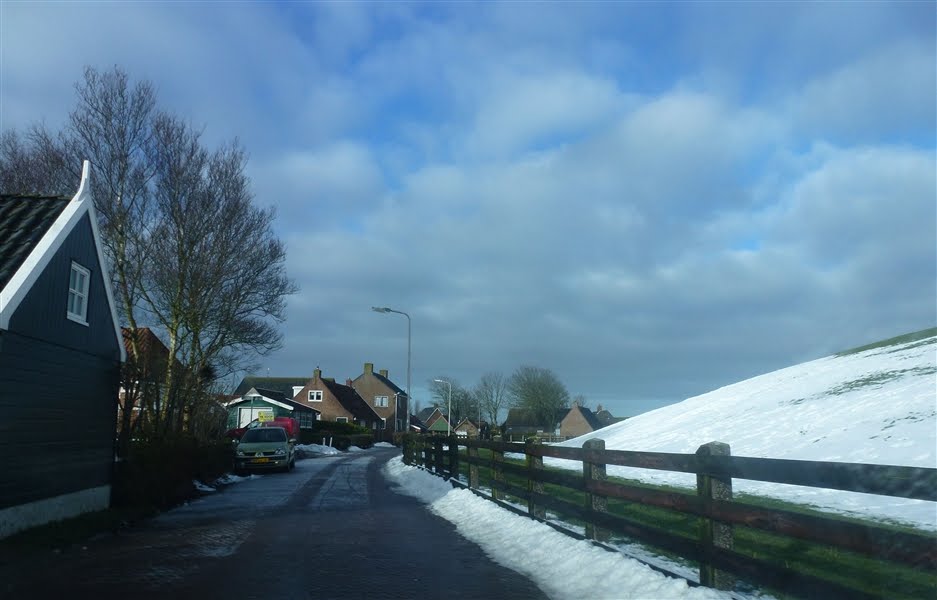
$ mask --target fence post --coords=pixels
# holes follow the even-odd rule
[[[503,450],[499,449],[492,449],[491,454],[491,468],[492,472],[491,491],[492,500],[503,499],[503,494],[498,486],[502,484],[504,480],[502,465],[504,458]]]
[[[428,436],[422,438],[421,449],[421,454],[424,467],[427,471],[430,471],[432,467],[432,454],[433,438]]]
[[[543,469],[543,460],[542,456],[535,456],[530,453],[532,447],[541,443],[538,438],[534,437],[526,439],[526,455],[528,471],[528,490],[529,494],[528,503],[528,511],[531,517],[545,520],[545,508],[541,505],[537,505],[534,499],[534,494],[543,494],[544,488],[543,482],[535,479],[536,471]]]
[[[448,477],[451,478],[459,479],[459,446],[458,439],[454,432],[448,437],[449,451]]]
[[[730,574],[715,568],[709,558],[715,548],[726,549],[733,549],[733,525],[716,521],[711,518],[704,518],[701,523],[700,539],[704,558],[700,563],[700,584],[722,590],[733,589],[734,579]],[[728,477],[718,477],[702,473],[697,473],[697,492],[708,514],[714,500],[732,500],[732,480]],[[719,442],[710,442],[699,447],[695,454],[700,458],[701,468],[705,465],[705,457],[718,456],[731,456],[730,445]]]
[[[588,486],[591,481],[603,481],[607,479],[606,467],[605,463],[583,461],[583,474],[584,482],[587,488],[585,495],[585,507],[589,512],[606,513],[608,501],[606,497],[588,492]],[[587,538],[599,541],[606,541],[610,538],[609,531],[599,527],[588,521],[585,526],[585,534]],[[583,449],[605,451],[605,441],[601,439],[590,439],[583,444]]]
[[[479,447],[470,445],[467,448],[470,460],[469,471],[469,487],[472,489],[477,489],[479,485],[479,468],[477,464],[471,461],[471,458],[477,460],[479,456]]]
[[[440,436],[436,436],[433,440],[434,452],[434,470],[435,474],[442,476],[444,472],[443,469],[443,440],[445,439]]]

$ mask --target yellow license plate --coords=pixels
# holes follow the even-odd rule
[[[259,463],[266,463],[270,461],[270,459],[268,458],[256,458],[249,461],[254,464]]]

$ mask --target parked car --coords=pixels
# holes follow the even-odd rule
[[[256,471],[273,470],[287,472],[295,467],[295,441],[289,437],[287,431],[282,427],[263,426],[247,429],[242,436],[235,450],[235,473],[242,473]]]
[[[262,421],[258,419],[254,419],[244,427],[230,429],[225,432],[225,436],[235,440],[239,440],[247,430],[259,427],[281,427],[285,429],[289,438],[295,441],[299,438],[300,428],[297,419],[290,417],[276,417],[271,421]]]

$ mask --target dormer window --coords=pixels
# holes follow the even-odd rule
[[[322,402],[322,390],[310,390],[308,393],[308,401],[313,402]]]
[[[90,284],[90,270],[72,261],[69,282],[69,287],[67,313],[67,318],[82,325],[88,325],[87,316],[88,297]]]

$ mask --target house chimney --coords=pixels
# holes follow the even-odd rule
[[[317,367],[314,370],[313,378],[316,379],[321,379],[321,369]]]
[[[373,374],[373,363],[364,363],[364,374],[369,375],[369,374]]]
[[[381,369],[379,372],[380,375],[385,378],[388,378],[388,370],[386,369]]]
[[[348,387],[353,387],[353,380],[347,377],[345,385]]]

